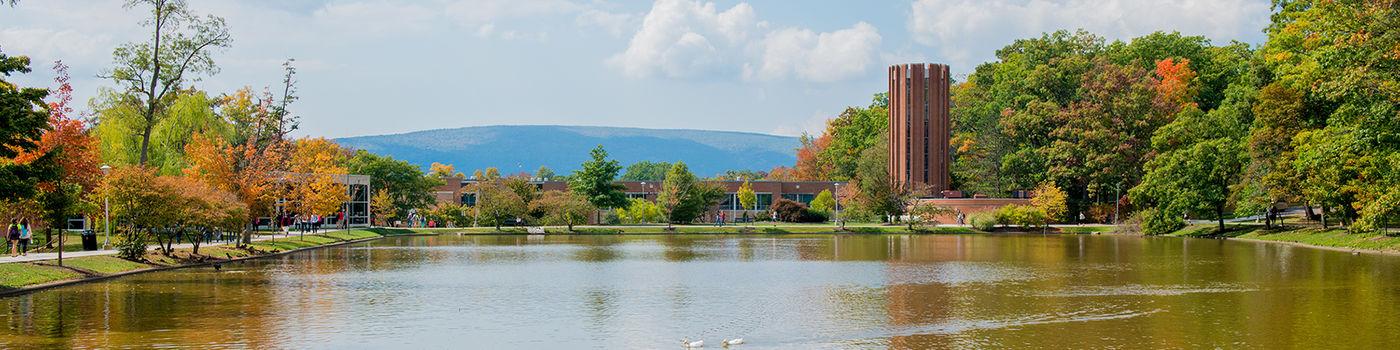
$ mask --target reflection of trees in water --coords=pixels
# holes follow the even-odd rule
[[[58,348],[85,347],[100,348],[146,346],[164,343],[187,344],[240,344],[252,348],[266,348],[276,345],[268,340],[280,330],[268,323],[271,319],[266,316],[274,306],[266,293],[252,281],[264,277],[263,272],[231,273],[216,273],[210,267],[145,274],[48,290],[2,300],[10,316],[5,319],[8,327],[0,330],[0,348],[51,347]],[[196,280],[189,284],[183,280]]]

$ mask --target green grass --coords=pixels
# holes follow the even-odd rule
[[[110,256],[90,256],[68,259],[64,259],[64,266],[76,268],[104,275],[131,271],[151,267],[150,265],[126,260]]]
[[[8,264],[0,264],[0,289],[13,289],[33,285],[69,279],[77,278],[81,276],[80,274],[71,270],[58,267],[21,263],[12,263]]]
[[[670,229],[663,225],[631,226],[576,226],[572,232],[561,226],[544,227],[545,233],[552,234],[624,234],[645,235],[670,234],[795,234],[843,233],[834,224],[787,224],[777,225],[758,223],[751,225],[729,225],[717,227],[710,225],[677,225]],[[970,228],[960,227],[947,227],[917,228],[911,231],[906,226],[892,225],[891,226],[862,224],[847,226],[844,232],[854,233],[887,234],[959,234],[980,232]],[[421,233],[472,234],[528,234],[527,229],[519,227],[504,227],[497,231],[494,227],[469,227],[471,228],[405,229],[391,229]]]
[[[1217,224],[1197,224],[1195,225],[1190,225],[1171,233],[1165,234],[1165,236],[1190,237],[1234,237],[1250,233],[1263,227],[1262,225],[1252,224],[1226,224],[1226,230],[1219,233]]]
[[[1349,233],[1343,229],[1304,228],[1284,231],[1258,229],[1235,237],[1239,238],[1268,241],[1297,243],[1325,247],[1340,248],[1346,248],[1392,252],[1400,252],[1400,237],[1393,237],[1378,233]]]
[[[1117,231],[1115,226],[1067,226],[1058,228],[1061,233],[1072,234],[1082,234],[1105,233],[1109,233]]]

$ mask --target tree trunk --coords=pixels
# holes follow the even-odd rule
[[[1320,221],[1323,229],[1327,229],[1328,227],[1327,216],[1327,207],[1325,204],[1321,206],[1320,211]]]

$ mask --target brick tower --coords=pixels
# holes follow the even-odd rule
[[[950,100],[949,95],[950,79],[948,65],[920,63],[916,64],[902,64],[889,67],[889,160],[888,168],[892,180],[901,183],[911,184],[928,191],[927,195],[940,196],[942,191],[950,189],[949,163],[951,159],[948,151],[950,134],[949,119]]]

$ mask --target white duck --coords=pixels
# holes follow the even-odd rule
[[[688,339],[683,339],[682,342],[683,347],[688,349],[693,348],[704,348],[704,340],[691,341]]]
[[[728,340],[724,340],[722,343],[723,346],[726,347],[733,345],[739,345],[744,343],[744,339],[742,338],[735,338],[737,339]]]

